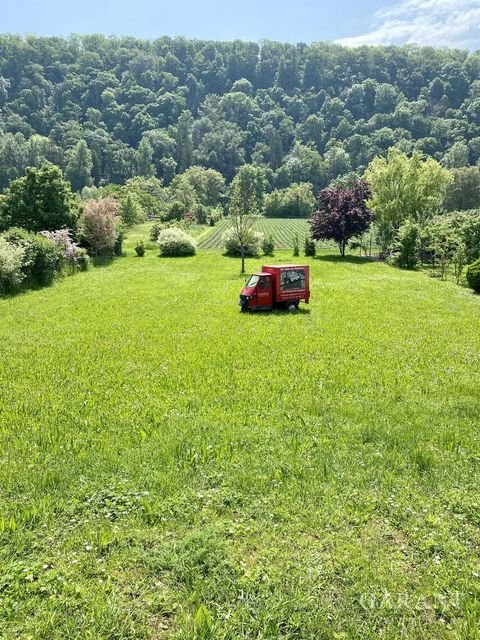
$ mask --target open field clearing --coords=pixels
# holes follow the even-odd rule
[[[470,639],[479,638],[480,554],[480,445],[477,433],[480,419],[480,297],[455,285],[357,258],[340,259],[332,253],[310,259],[312,302],[298,313],[240,314],[236,303],[243,280],[238,274],[240,262],[209,251],[187,259],[160,259],[150,250],[142,260],[129,255],[108,266],[67,278],[52,287],[0,301],[0,638],[45,640],[228,639]],[[290,251],[265,261],[291,262]],[[263,259],[247,260],[247,270],[259,269]]]
[[[262,233],[267,237],[271,234],[274,240],[276,249],[291,249],[293,245],[294,234],[298,234],[299,242],[302,247],[305,236],[309,234],[309,228],[308,221],[304,219],[288,219],[259,217],[255,222],[254,229]],[[202,249],[223,249],[222,238],[224,233],[230,225],[230,219],[224,218],[212,229],[201,235],[198,246]]]

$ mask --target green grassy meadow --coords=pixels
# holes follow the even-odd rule
[[[131,252],[113,263],[63,280],[51,287],[0,301],[0,637],[5,640],[268,639],[472,639],[480,637],[480,512],[478,492],[480,476],[480,330],[480,297],[454,284],[352,257],[341,260],[332,252],[305,261],[311,266],[312,303],[297,313],[240,314],[236,301],[243,281],[238,262],[211,251],[186,259],[160,259],[153,250],[140,259]],[[248,259],[247,270],[258,270],[263,259]],[[291,262],[289,251],[267,261]]]

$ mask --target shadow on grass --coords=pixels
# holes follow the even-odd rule
[[[264,259],[272,258],[272,256],[268,256],[263,255],[259,256],[245,256],[245,261],[261,260]],[[240,264],[241,260],[241,256],[227,254],[225,253],[221,253],[222,257],[238,261]]]
[[[295,312],[291,312],[286,309],[276,309],[271,312],[269,312],[275,315],[290,315],[294,316],[299,315],[310,315],[311,313],[311,308],[299,307]]]
[[[170,255],[164,255],[160,254],[156,257],[167,260],[180,259],[196,257],[196,254],[190,254]]]
[[[292,312],[287,309],[277,308],[270,310],[262,310],[254,311],[248,310],[247,312],[241,313],[241,315],[250,316],[257,316],[266,317],[274,315],[275,316],[284,316],[288,315],[294,316],[311,315],[311,308],[300,307],[294,312]]]
[[[95,256],[91,258],[92,264],[95,268],[100,267],[106,267],[111,266],[115,259],[116,258],[121,256]]]
[[[40,291],[51,288],[54,284],[54,283],[59,281],[61,278],[60,276],[55,278],[49,282],[43,284],[41,283],[22,283],[23,286],[15,290],[3,291],[0,294],[0,300],[5,300],[15,298],[26,294],[30,292]]]
[[[346,255],[347,256],[333,255],[328,254],[326,255],[318,255],[313,259],[326,262],[338,263],[361,264],[365,264],[373,262],[378,261],[376,258],[372,258],[360,256]]]

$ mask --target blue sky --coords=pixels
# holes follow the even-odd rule
[[[407,42],[440,46],[457,46],[473,49],[480,48],[480,0],[246,0],[240,1],[200,0],[44,0],[4,0],[0,15],[0,32],[33,33],[41,35],[67,35],[71,33],[100,33],[154,38],[163,35],[183,35],[190,37],[229,40],[236,38],[257,40],[265,38],[291,42],[310,42],[318,40],[334,40],[350,46],[361,44],[401,44]]]

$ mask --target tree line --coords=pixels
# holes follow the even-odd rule
[[[471,288],[480,293],[480,209],[474,209],[452,212],[445,211],[443,206],[447,199],[449,190],[459,176],[430,157],[424,157],[418,152],[408,155],[393,146],[385,156],[378,156],[372,160],[361,179],[355,176],[347,176],[319,193],[317,209],[310,221],[312,239],[317,240],[332,240],[336,242],[342,257],[354,238],[357,247],[367,252],[365,237],[369,233],[370,247],[374,235],[380,251],[380,257],[401,268],[413,269],[419,264],[429,264],[445,281],[451,273],[458,285],[464,278]]]
[[[205,41],[163,37],[153,41],[95,35],[64,38],[0,35],[0,190],[25,173],[26,166],[41,166],[46,160],[61,167],[76,192],[91,185],[122,184],[135,176],[156,177],[166,186],[191,166],[198,165],[220,172],[229,184],[244,163],[264,167],[269,190],[287,188],[293,183],[311,183],[315,193],[351,170],[361,175],[373,158],[395,146],[406,153],[417,151],[430,155],[446,167],[460,169],[478,164],[480,151],[480,53],[409,46],[345,48],[331,43],[297,44]],[[477,171],[466,178],[479,182]]]
[[[317,206],[310,220],[311,236],[305,243],[305,255],[315,255],[315,239],[336,241],[342,257],[354,238],[359,248],[375,222],[375,240],[384,258],[403,268],[414,268],[418,261],[430,260],[433,267],[440,266],[442,278],[446,279],[452,265],[456,281],[460,282],[465,265],[467,280],[474,289],[479,289],[477,274],[480,263],[480,210],[445,213],[442,207],[449,189],[455,179],[453,172],[431,158],[414,151],[410,156],[393,146],[386,155],[374,158],[361,178],[354,174],[346,175],[320,191],[316,203],[309,183],[300,183],[267,193],[267,174],[264,168],[251,164],[242,165],[227,189],[222,175],[214,170],[194,165],[175,178],[169,187],[164,187],[158,178],[134,177],[121,186],[111,184],[104,187],[83,187],[81,194],[74,194],[60,167],[47,163],[39,168],[29,167],[24,177],[12,180],[0,199],[0,294],[14,292],[22,287],[46,284],[66,268],[70,271],[88,267],[88,254],[95,257],[121,255],[123,238],[128,227],[145,219],[148,212],[155,210],[161,222],[151,228],[151,239],[159,243],[163,255],[190,255],[195,252],[195,242],[181,229],[171,229],[171,222],[187,227],[192,223],[213,225],[223,214],[223,199],[227,197],[230,226],[224,237],[226,253],[241,255],[243,273],[245,255],[257,255],[261,245],[265,255],[272,255],[274,248],[273,239],[260,237],[253,229],[254,217],[283,209],[307,216]],[[143,244],[136,246],[137,255],[143,256],[145,248]],[[294,241],[294,255],[298,255],[298,237]]]

